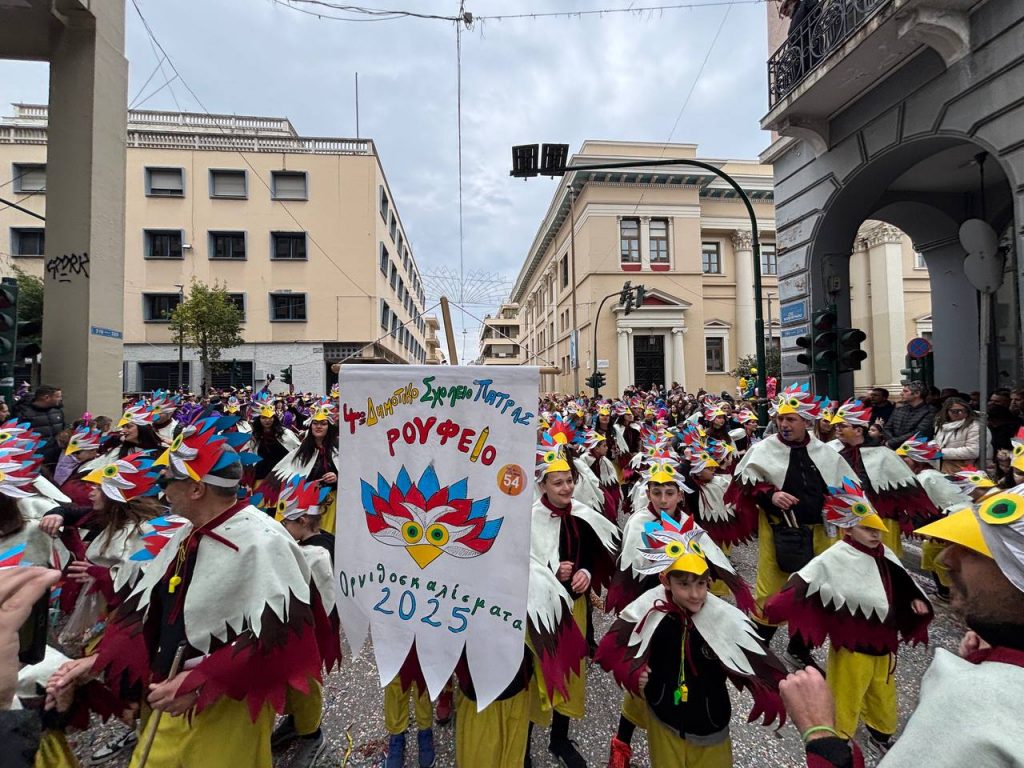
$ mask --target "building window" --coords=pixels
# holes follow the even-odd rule
[[[561,287],[564,288],[568,286],[569,280],[569,274],[568,253],[561,258],[560,267]]]
[[[182,259],[182,232],[178,230],[145,230],[145,257],[153,259]]]
[[[228,300],[237,308],[240,314],[240,322],[246,322],[246,308],[245,293],[228,293],[227,296]]]
[[[760,246],[761,262],[761,269],[762,275],[777,275],[777,254],[775,244],[763,244]]]
[[[219,360],[211,363],[210,380],[210,385],[216,389],[226,389],[230,387],[241,387],[253,385],[253,361]]]
[[[922,253],[915,251],[914,256],[914,269],[923,270],[927,270],[927,265],[924,257]]]
[[[306,294],[302,293],[270,293],[271,318],[271,322],[306,322],[307,316]]]
[[[272,260],[306,260],[306,235],[303,231],[299,233],[289,232],[273,232],[272,237],[273,245]]]
[[[386,191],[382,184],[379,188],[380,203],[379,204],[380,214],[386,225],[388,221],[389,211],[389,203]]]
[[[397,243],[397,252],[401,253],[405,252],[403,232],[402,234],[401,230],[398,234]]]
[[[33,164],[25,163],[13,165],[13,176],[14,192],[20,194],[40,194],[46,192],[46,178],[47,166],[43,164]]]
[[[179,293],[143,293],[143,320],[148,323],[166,323],[170,321],[170,317],[174,310],[179,305],[181,297]]]
[[[389,330],[390,326],[391,311],[389,306],[385,300],[381,298],[380,303],[381,310],[380,321],[381,328],[386,332]]]
[[[390,216],[389,231],[390,236],[393,242],[396,242],[397,238],[397,221],[393,211]],[[408,271],[408,263],[407,258],[404,264],[407,271]]]
[[[13,256],[43,256],[45,251],[45,228],[11,228],[11,247]]]
[[[702,242],[701,246],[702,260],[702,272],[705,274],[721,274],[721,247],[719,242]]]
[[[210,197],[221,198],[247,199],[247,178],[245,170],[210,170]]]
[[[152,168],[146,167],[145,172],[146,195],[161,197],[184,197],[184,189],[183,168]]]
[[[186,361],[181,364],[181,373],[182,381],[179,383],[179,364],[176,360],[172,362],[151,362],[138,364],[138,387],[140,391],[151,391],[159,389],[175,390],[182,382],[186,387],[190,380],[190,363]]]
[[[620,258],[622,263],[640,263],[640,234],[639,219],[633,218],[623,218],[620,222]]]
[[[669,264],[668,219],[651,219],[649,226],[649,244],[650,260],[651,264]]]
[[[244,232],[210,232],[209,258],[214,259],[239,260],[246,260],[246,237]]]
[[[272,171],[272,197],[276,200],[307,200],[307,176],[306,172],[282,171]]]
[[[398,316],[392,311],[391,320],[391,328],[390,333],[393,338],[397,338],[398,333],[400,326],[400,322]]]
[[[720,337],[705,337],[706,359],[706,371],[710,373],[715,372],[725,372],[724,338]]]
[[[390,260],[389,254],[384,244],[385,243],[380,243],[380,250],[379,267],[382,274],[386,277],[388,276]]]
[[[403,280],[399,277],[398,284],[397,295],[400,302],[404,303],[405,295],[405,286]]]
[[[392,263],[391,267],[390,278],[390,286],[392,290],[397,292],[398,276],[398,268],[396,264]]]

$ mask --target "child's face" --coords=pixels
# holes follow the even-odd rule
[[[701,472],[696,475],[697,479],[702,483],[708,483],[714,478],[715,474],[715,468],[711,467],[705,467]]]
[[[873,548],[879,545],[882,540],[882,531],[872,528],[868,528],[860,525],[856,525],[851,528],[847,529],[847,535],[860,545]]]
[[[657,484],[652,483],[648,485],[648,496],[656,511],[661,512],[674,512],[681,498],[681,492],[678,486],[673,483]]]
[[[607,442],[602,440],[597,443],[591,450],[592,455],[598,458],[601,458],[607,455],[608,451],[608,446]]]
[[[706,574],[699,576],[692,573],[673,571],[668,576],[668,588],[674,603],[691,614],[696,614],[701,610],[707,599],[710,577]]]

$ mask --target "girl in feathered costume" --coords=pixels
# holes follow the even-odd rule
[[[683,508],[684,492],[689,491],[677,462],[666,448],[642,473],[642,482],[648,496],[646,507],[637,510],[626,522],[617,572],[609,589],[605,607],[618,614],[642,594],[657,585],[656,576],[649,571],[649,562],[643,553],[646,549],[659,546],[659,541],[650,539],[649,532],[664,525],[663,520],[671,520],[682,530],[701,530]],[[617,732],[611,743],[609,765],[613,768],[626,768],[631,755],[631,741],[636,727],[647,728],[647,711],[642,701],[627,690],[623,703]],[[733,568],[727,557],[714,542],[707,540],[705,550],[710,575],[733,590],[737,601],[745,610],[752,610],[754,605],[749,588]]]
[[[723,500],[730,483],[730,476],[717,473],[718,462],[698,439],[690,439],[684,450],[684,456],[688,463],[690,477],[695,489],[687,495],[687,505],[693,512],[702,528],[707,531],[709,537],[727,553],[731,546],[742,541],[743,527],[737,522],[735,510]]]
[[[614,559],[619,537],[619,530],[602,515],[573,498],[575,485],[569,461],[565,454],[565,434],[552,434],[550,430],[542,434],[538,452],[537,472],[540,496],[532,508],[531,558],[551,571],[572,603],[572,614],[581,631],[586,632],[587,595],[591,588],[599,592],[609,581],[614,569]],[[552,723],[549,748],[553,754],[569,766],[586,765],[568,735],[570,718],[581,719],[585,713],[585,667],[576,675],[572,675],[565,691],[548,695],[557,682],[546,679],[544,667],[535,668],[534,682],[538,691],[535,703],[541,705],[531,718],[538,724]]]
[[[860,400],[850,399],[837,409],[830,422],[836,427],[837,441],[829,444],[837,449],[855,473],[868,499],[886,525],[883,543],[899,557],[902,553],[901,533],[910,534],[913,530],[939,517],[940,513],[912,473],[896,453],[884,445],[878,445],[868,438],[871,409]]]
[[[763,717],[766,725],[786,717],[778,691],[778,684],[787,674],[784,666],[761,641],[754,626],[741,611],[708,592],[711,577],[705,546],[710,543],[701,528],[681,526],[666,515],[647,534],[653,546],[642,549],[646,574],[657,574],[660,583],[629,604],[600,643],[596,661],[628,691],[644,700],[652,768],[731,768],[732,756],[729,726],[732,714],[726,681],[751,692],[755,703],[749,721]],[[614,751],[609,766],[628,767],[628,752],[617,756]]]
[[[311,572],[310,589],[311,599],[318,602],[321,610],[314,610],[315,617],[328,619],[316,625],[317,641],[323,672],[328,674],[341,661],[340,621],[335,598],[333,568],[335,549],[334,536],[320,530],[321,506],[327,499],[330,489],[294,476],[286,483],[278,499],[277,512],[285,529],[298,544]],[[290,687],[286,696],[285,716],[272,733],[271,746],[273,751],[280,751],[297,739],[299,745],[292,764],[312,766],[327,747],[321,728],[323,705],[323,688],[318,680],[310,679],[306,694]]]
[[[617,525],[622,499],[622,493],[616,468],[608,458],[609,442],[603,434],[595,430],[587,430],[583,435],[583,448],[586,452],[573,462],[580,473],[581,483],[592,477],[597,484],[600,504],[597,510],[603,514],[610,522]]]
[[[790,636],[800,636],[809,646],[822,646],[827,638],[830,642],[826,676],[836,702],[835,729],[851,739],[863,718],[873,747],[883,755],[892,745],[897,725],[896,686],[893,670],[900,642],[917,644],[928,640],[927,628],[934,614],[926,597],[894,553],[881,542],[886,528],[855,480],[846,477],[840,487],[830,487],[824,510],[827,524],[842,529],[844,538],[792,575],[784,590],[767,601],[764,612],[771,622],[788,621]]]

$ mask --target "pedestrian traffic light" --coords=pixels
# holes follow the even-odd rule
[[[281,369],[281,373],[280,380],[281,382],[290,386],[293,384],[292,371],[292,367],[291,365],[286,368]]]
[[[838,329],[838,367],[840,371],[849,371],[860,370],[862,361],[867,358],[867,353],[861,349],[861,344],[868,339],[864,331],[854,328]]]
[[[636,308],[642,307],[644,302],[646,293],[646,289],[644,285],[636,285],[635,304]]]
[[[620,304],[623,307],[625,315],[629,315],[634,307],[634,295],[631,283],[631,281],[626,280],[620,293]]]
[[[595,398],[598,394],[600,389],[604,387],[606,383],[606,378],[604,372],[597,371],[587,378],[586,383],[593,391]]]
[[[7,363],[13,363],[17,347],[18,324],[17,319],[18,292],[19,288],[16,278],[4,277],[0,283],[0,362]]]

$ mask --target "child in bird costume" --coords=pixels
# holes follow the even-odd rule
[[[755,701],[750,721],[763,716],[766,725],[785,718],[777,684],[785,677],[786,668],[761,641],[753,624],[740,610],[709,593],[710,567],[703,547],[711,542],[704,531],[692,526],[685,530],[667,515],[647,533],[652,546],[642,549],[647,574],[657,574],[660,582],[626,607],[599,645],[596,662],[614,675],[617,683],[644,700],[652,768],[731,768],[732,756],[729,728],[732,712],[726,681],[751,692]],[[628,766],[628,760],[616,762],[614,753],[611,765]]]
[[[843,530],[844,538],[792,575],[784,590],[767,601],[764,611],[771,622],[788,622],[790,636],[799,636],[812,648],[830,641],[826,676],[836,702],[836,730],[848,737],[853,737],[861,718],[866,725],[873,746],[882,754],[890,748],[897,725],[896,687],[893,669],[900,642],[917,643],[928,641],[927,627],[934,614],[926,597],[895,554],[881,542],[887,528],[859,486],[849,477],[838,487],[830,487],[824,510],[826,523]]]

